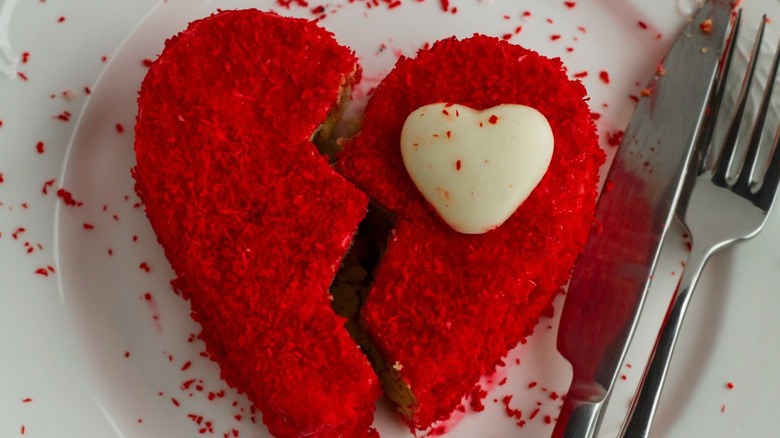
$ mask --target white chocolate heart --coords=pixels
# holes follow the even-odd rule
[[[455,104],[437,103],[420,107],[407,117],[401,135],[401,152],[407,171],[421,193],[432,205],[444,221],[458,232],[470,234],[484,233],[503,224],[518,208],[542,179],[551,161],[554,144],[553,134],[547,119],[536,109],[522,105],[500,105],[481,111]]]

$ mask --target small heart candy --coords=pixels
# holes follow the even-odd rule
[[[401,136],[401,151],[405,167],[418,189],[446,223],[460,233],[481,234],[498,227],[512,215],[542,179],[550,163],[554,142],[552,131],[546,118],[536,109],[524,105],[504,104],[480,111],[460,105],[444,103],[435,103],[418,108],[406,119]]]

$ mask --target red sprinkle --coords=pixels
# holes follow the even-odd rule
[[[611,133],[607,132],[606,137],[607,135],[607,141],[608,145],[615,147],[619,146],[621,143],[624,135],[624,131],[620,130],[613,133]]]
[[[601,71],[599,74],[600,79],[606,84],[610,84],[610,80],[609,75],[607,71]]]
[[[574,8],[576,6],[576,2],[572,1],[565,1],[564,3],[566,7],[570,8]]]
[[[26,74],[22,72],[17,72],[18,77],[22,79],[24,81],[28,81],[28,78]]]
[[[581,71],[583,72],[575,73],[574,76],[576,78],[583,78],[587,77],[588,73],[587,71]]]
[[[28,52],[23,52],[22,55],[21,63],[24,64],[25,64],[29,61],[30,53]]]
[[[182,366],[180,370],[183,371],[185,371],[190,368],[192,364],[191,361],[186,361]]]
[[[75,206],[77,207],[83,205],[82,201],[78,201],[73,198],[72,194],[63,188],[59,188],[57,192],[57,196],[61,198],[66,205],[71,206]]]
[[[43,154],[44,152],[44,143],[43,141],[39,141],[36,145],[36,150],[38,154]]]
[[[643,21],[639,20],[637,24],[642,29],[648,29],[648,25]]]
[[[48,195],[49,188],[51,188],[56,180],[52,179],[44,182],[44,184],[42,188],[42,192],[44,195]],[[2,177],[0,174],[0,182],[2,182]]]
[[[498,117],[495,115],[491,115],[488,121],[492,124],[496,124],[498,121]]]
[[[65,17],[64,16],[60,16],[57,21],[59,23],[61,23],[65,21]]]
[[[140,269],[148,273],[151,269],[147,262],[142,262],[139,266]]]
[[[734,384],[731,382],[727,382],[726,387],[726,388],[730,390],[734,388]]]
[[[63,111],[63,112],[55,116],[52,117],[59,120],[60,120],[64,122],[68,122],[70,120],[71,114],[69,111]]]
[[[562,36],[558,34],[554,34],[549,38],[553,41],[556,41],[560,39],[561,37]]]
[[[116,132],[121,134],[122,133],[124,132],[124,127],[121,123],[117,123],[115,126]]]

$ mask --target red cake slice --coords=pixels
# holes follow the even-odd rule
[[[362,324],[383,362],[378,365],[387,392],[399,405],[399,411],[414,428],[425,428],[438,420],[445,420],[484,375],[492,373],[511,347],[532,331],[542,313],[569,278],[573,264],[587,238],[595,205],[599,167],[604,161],[581,82],[568,80],[561,62],[495,38],[478,36],[463,40],[446,39],[419,53],[415,59],[402,58],[376,89],[367,106],[360,132],[350,140],[336,168],[394,214],[395,222],[388,248],[376,271],[374,284],[362,309]],[[405,170],[399,145],[401,132],[407,116],[418,108],[437,102],[458,104],[481,110],[508,103],[533,107],[546,117],[553,132],[555,145],[552,160],[541,181],[511,217],[499,227],[480,235],[460,234],[448,226],[422,196]]]
[[[375,373],[332,309],[328,288],[367,208],[367,197],[334,171],[310,140],[335,109],[359,74],[354,53],[336,43],[332,35],[311,22],[250,10],[222,12],[194,23],[166,43],[164,51],[148,70],[140,91],[135,144],[137,164],[133,172],[138,190],[153,228],[177,277],[173,285],[191,304],[193,318],[200,323],[208,354],[219,363],[224,380],[249,396],[258,408],[271,434],[280,437],[360,437],[369,435],[374,406],[380,392]]]

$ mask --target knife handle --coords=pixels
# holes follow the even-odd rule
[[[570,390],[565,399],[551,438],[594,438],[602,418],[602,408],[605,403],[604,388],[593,388],[591,384],[584,387],[576,384],[576,378]]]

